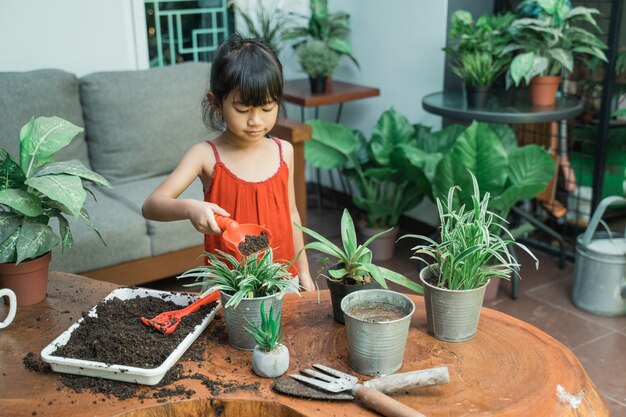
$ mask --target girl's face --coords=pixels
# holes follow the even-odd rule
[[[240,139],[246,141],[255,141],[265,137],[275,125],[277,119],[279,106],[277,102],[269,102],[262,106],[256,107],[245,105],[241,100],[239,92],[231,92],[223,101],[221,111],[224,120],[228,130]]]

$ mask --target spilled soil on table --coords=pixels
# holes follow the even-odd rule
[[[98,304],[97,311],[98,317],[91,317],[83,313],[84,322],[73,333],[67,344],[57,349],[52,355],[121,365],[136,366],[147,369],[158,367],[217,304],[212,303],[183,318],[180,324],[174,332],[168,335],[141,324],[140,317],[151,318],[165,311],[180,309],[181,306],[165,299],[153,297],[138,297],[130,300],[121,300],[116,298]],[[172,398],[192,398],[197,392],[175,383],[183,379],[198,379],[215,396],[237,390],[258,390],[258,384],[240,385],[234,382],[196,372],[186,371],[180,363],[174,365],[157,385],[151,386],[86,376],[56,373],[52,371],[49,365],[41,360],[39,355],[29,351],[23,359],[24,366],[32,372],[53,374],[58,376],[64,387],[77,393],[88,392],[94,394],[102,394],[122,400],[130,398],[155,399],[159,402],[165,402]],[[217,315],[210,325],[196,340],[183,355],[179,361],[194,361],[199,369],[207,359],[208,345],[216,343],[227,343],[227,335],[223,319]]]

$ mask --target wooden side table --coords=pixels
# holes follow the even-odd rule
[[[313,94],[310,90],[310,84],[308,79],[299,79],[284,82],[283,97],[284,101],[300,106],[300,118],[303,123],[305,120],[305,107],[315,107],[315,119],[319,118],[319,107],[329,105],[339,104],[335,120],[336,124],[340,122],[344,102],[352,101],[379,96],[381,91],[377,88],[364,86],[338,81],[332,80],[326,92],[321,94]],[[317,167],[316,172],[317,185],[316,190],[318,208],[322,207],[321,182],[321,173]],[[333,174],[329,172],[329,177],[332,187],[334,188]],[[342,187],[346,192],[346,185],[341,181]]]

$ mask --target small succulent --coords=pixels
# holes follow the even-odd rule
[[[244,326],[245,330],[253,337],[260,350],[264,352],[271,352],[281,345],[284,338],[283,330],[281,320],[281,312],[279,311],[274,315],[274,306],[272,305],[268,313],[265,312],[263,300],[260,306],[260,312],[261,324],[259,325],[251,322],[245,317],[246,322],[252,327],[250,328]]]

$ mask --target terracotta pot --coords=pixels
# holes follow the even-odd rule
[[[0,288],[10,288],[15,292],[17,300],[18,307],[28,306],[40,302],[46,298],[49,265],[51,261],[51,252],[48,253],[40,257],[30,261],[21,262],[20,264],[0,264]]]
[[[492,278],[488,283],[486,288],[484,297],[484,301],[491,301],[497,298],[501,279],[496,278]]]
[[[368,246],[372,253],[372,260],[374,263],[391,259],[394,255],[394,248],[395,242],[399,233],[399,229],[396,225],[392,231],[383,235],[371,242]],[[364,242],[376,234],[386,230],[386,228],[372,228],[360,226],[359,228],[359,232]]]
[[[561,76],[535,76],[530,83],[530,100],[532,105],[537,106],[553,106],[556,101],[556,95],[561,80]]]

